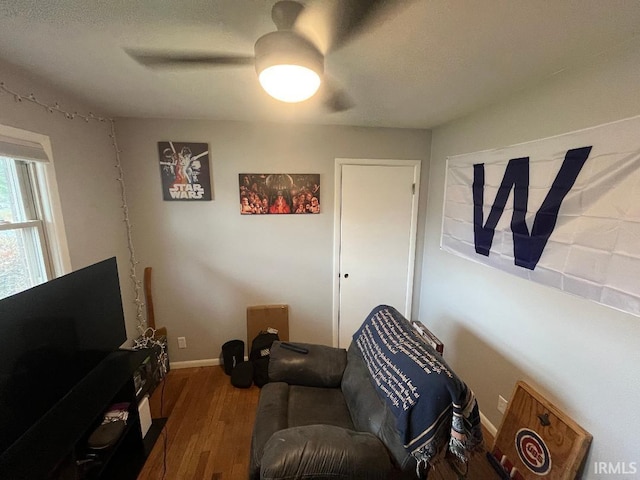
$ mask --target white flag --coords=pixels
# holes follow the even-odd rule
[[[441,242],[443,250],[626,312],[640,316],[640,116],[559,136],[498,149],[456,156],[448,158]]]

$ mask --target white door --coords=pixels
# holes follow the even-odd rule
[[[357,164],[337,163],[336,174],[340,182],[336,196],[337,212],[336,228],[340,231],[336,235],[337,272],[335,277],[337,285],[333,292],[337,295],[337,313],[334,308],[338,326],[338,346],[348,348],[353,334],[373,308],[380,304],[389,304],[409,318],[411,307],[414,268],[419,172],[420,163],[416,161],[386,161],[385,164]],[[345,163],[349,160],[337,160]]]

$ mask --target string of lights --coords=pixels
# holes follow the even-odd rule
[[[136,267],[139,263],[136,258],[132,233],[133,226],[130,220],[126,192],[126,187],[120,154],[122,153],[118,146],[114,119],[92,113],[84,114],[76,112],[70,112],[62,108],[58,102],[51,105],[37,99],[33,93],[26,95],[21,94],[9,88],[4,82],[0,82],[0,94],[9,94],[18,103],[26,102],[40,106],[49,113],[62,115],[69,120],[81,119],[88,123],[93,121],[110,123],[110,136],[115,155],[115,167],[117,171],[117,180],[119,184],[122,203],[121,204],[127,239],[127,246],[129,253],[129,275],[134,291],[134,301],[136,308],[137,329],[140,335],[134,342],[134,349],[151,348],[155,345],[160,346],[159,364],[164,376],[166,374],[167,356],[165,344],[156,339],[156,330],[148,326],[143,314],[144,304],[141,298],[141,283],[136,276]]]

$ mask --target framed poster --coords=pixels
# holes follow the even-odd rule
[[[164,201],[206,201],[212,199],[210,176],[208,143],[192,143],[167,141],[158,143],[159,161],[160,167],[163,197]]]
[[[320,214],[320,174],[258,174],[240,173],[239,178],[240,211],[242,215],[267,214]]]

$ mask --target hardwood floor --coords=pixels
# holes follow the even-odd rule
[[[138,479],[143,480],[177,479],[208,480],[246,479],[253,423],[260,390],[254,386],[249,389],[237,389],[230,384],[230,380],[221,367],[201,367],[169,371],[163,385],[156,389],[151,400],[152,417],[169,416],[164,432],[159,438]]]
[[[156,389],[151,399],[151,417],[169,417],[166,425],[137,480],[247,480],[251,436],[260,390],[254,386],[248,389],[238,389],[231,386],[229,376],[225,375],[221,366],[171,370],[162,385]],[[482,455],[477,455],[469,464],[469,470],[466,478],[470,480],[492,480],[498,478]],[[457,476],[443,460],[429,476],[430,480],[458,480]]]

